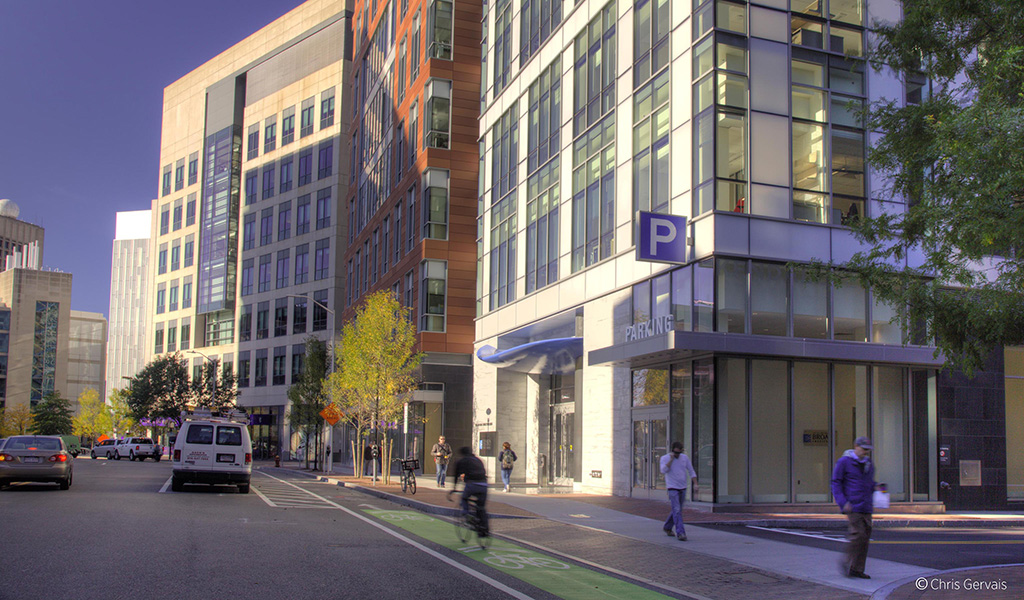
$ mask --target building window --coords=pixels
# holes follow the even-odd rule
[[[279,289],[287,287],[289,283],[289,267],[290,249],[279,250],[277,256],[276,275],[276,288]]]
[[[313,331],[321,331],[327,329],[328,313],[325,308],[328,301],[328,290],[320,290],[313,293],[313,320],[312,327]]]
[[[194,259],[194,241],[190,238],[193,236],[189,235],[186,239],[184,246],[184,267],[189,267],[193,265]]]
[[[316,241],[315,245],[314,268],[314,280],[320,280],[328,277],[330,262],[330,238],[326,238]]]
[[[369,291],[370,283],[371,260],[369,235],[368,238],[364,243],[363,250],[364,263],[364,268],[362,273],[363,279],[361,286],[362,290]]]
[[[257,158],[259,155],[259,124],[256,124],[249,126],[247,134],[247,160],[251,160]]]
[[[180,350],[188,350],[190,347],[191,337],[191,328],[190,323],[184,323],[181,325],[180,338]]]
[[[409,163],[410,168],[415,167],[418,145],[418,103],[414,103],[410,106],[409,113],[409,145],[410,158]]]
[[[300,298],[294,298],[293,313],[293,323],[292,334],[299,334],[306,333],[307,323],[307,311],[308,303],[307,298],[304,297]]]
[[[192,283],[189,277],[185,279],[187,280],[183,283],[182,292],[182,309],[190,308],[192,304]]]
[[[161,246],[158,255],[158,274],[163,274],[167,272],[167,249],[166,244]]]
[[[164,331],[161,327],[160,329],[156,329],[154,336],[154,353],[159,354],[163,353],[164,349]]]
[[[291,234],[291,202],[289,201],[280,204],[278,210],[278,241],[282,241],[290,238]]]
[[[281,346],[283,347],[275,347],[274,352],[272,370],[272,385],[284,385],[286,382],[286,373],[287,347]]]
[[[414,185],[407,193],[407,201],[408,215],[407,231],[406,252],[411,252],[416,241],[415,215],[416,217],[415,205],[416,189]]]
[[[353,299],[353,283],[354,269],[353,271],[354,264],[353,259],[350,259],[347,264],[346,285],[346,306],[351,306]]]
[[[249,387],[250,383],[250,351],[242,351],[239,354],[238,387]]]
[[[670,163],[670,146],[669,142],[670,124],[670,92],[669,69],[664,69],[659,75],[633,95],[633,214],[639,211],[667,212],[669,207]]]
[[[421,263],[421,294],[422,300],[420,330],[427,331],[441,332],[445,331],[445,308],[447,265],[445,261],[426,260]]]
[[[413,296],[415,287],[414,284],[414,270],[409,270],[404,277],[404,294],[403,305],[408,311],[409,317],[411,321],[415,319],[415,314]]]
[[[172,166],[167,164],[164,168],[162,176],[162,196],[165,196],[171,194],[171,178],[172,174],[171,172]]]
[[[399,185],[403,177],[404,173],[405,145],[404,126],[404,122],[400,122],[397,126],[396,130],[395,139],[396,148],[394,169],[395,173],[394,182],[395,186]]]
[[[508,83],[511,77],[512,20],[512,0],[497,0],[495,7],[495,31],[494,52],[495,56],[494,69],[494,97],[498,96]]]
[[[361,251],[357,250],[355,254],[355,258],[354,277],[352,289],[352,296],[355,301],[357,301],[361,292],[362,272]]]
[[[306,194],[299,197],[297,201],[296,214],[296,236],[301,235],[309,232],[310,226],[310,195]]]
[[[254,169],[247,172],[245,178],[245,204],[248,205],[254,204],[258,199],[258,170]]]
[[[389,217],[386,216],[383,221],[382,229],[381,250],[381,276],[383,277],[389,268],[389,257],[391,252],[391,248],[389,244],[390,226],[391,222]]]
[[[303,244],[296,247],[295,268],[295,284],[298,285],[304,283],[308,280],[308,264],[309,244]]]
[[[198,153],[194,153],[189,157],[188,168],[188,186],[197,183],[198,179]]]
[[[255,221],[256,217],[256,213],[249,213],[243,217],[243,250],[248,250],[255,247],[256,235],[256,226]]]
[[[267,373],[268,349],[257,349],[256,353],[254,373],[254,387],[264,387],[267,383]]]
[[[257,304],[256,323],[256,339],[259,340],[266,339],[269,335],[269,302],[261,302]]]
[[[241,310],[241,314],[239,318],[239,342],[249,342],[252,338],[252,305],[244,305]]]
[[[410,83],[415,82],[418,77],[420,62],[420,47],[421,43],[420,24],[420,13],[418,10],[413,19],[411,27],[410,64]]]
[[[312,172],[313,150],[310,148],[301,151],[299,157],[299,167],[298,184],[300,187],[309,183],[312,181]]]
[[[182,226],[182,221],[183,209],[180,198],[175,204],[173,211],[172,230],[175,231],[180,230]]]
[[[316,220],[316,229],[319,230],[330,226],[331,218],[331,188],[325,188],[317,191]]]
[[[160,235],[165,235],[169,233],[170,219],[170,209],[169,205],[165,205],[161,208],[160,221]]]
[[[450,129],[451,81],[438,79],[431,79],[427,86],[426,93],[424,137],[425,147],[432,148],[448,149],[450,145]]]
[[[524,66],[531,56],[537,52],[542,45],[561,22],[561,10],[562,0],[523,0],[521,11],[521,37],[520,66]]]
[[[634,8],[634,88],[638,88],[652,76],[657,74],[669,64],[669,34],[671,23],[670,4],[669,0],[636,0]],[[731,6],[721,2],[720,7]]]
[[[284,110],[282,114],[282,128],[281,145],[284,146],[294,141],[295,107],[293,106]]]
[[[177,327],[173,325],[168,326],[167,343],[167,352],[175,352],[177,349],[176,339],[177,333]]]
[[[518,160],[518,103],[514,103],[510,109],[498,120],[493,129],[490,252],[490,293],[489,306],[492,310],[506,304],[515,298],[517,213],[516,208],[516,195]]]
[[[194,224],[196,219],[196,205],[195,194],[191,194],[186,204],[186,220],[185,225],[190,226]]]
[[[615,42],[616,7],[613,1],[602,10],[600,15],[594,18],[586,29],[575,40],[573,135],[578,136],[601,119],[607,113],[613,109],[615,104],[615,86],[616,65]]]
[[[559,152],[561,103],[560,76],[560,61],[556,60],[529,89],[530,112],[528,140],[528,183],[526,249],[526,292],[530,293],[553,282],[558,279],[558,224],[560,164]]]
[[[271,264],[272,254],[265,254],[260,257],[258,280],[258,292],[265,292],[270,290],[271,284]]]
[[[328,143],[319,147],[318,174],[318,179],[323,179],[328,177],[332,174],[333,166],[333,143]]]
[[[267,245],[273,242],[273,208],[271,207],[262,210],[261,214],[260,233],[260,246]]]
[[[289,156],[281,159],[280,180],[280,192],[282,194],[291,190],[293,186],[293,156]]]
[[[396,99],[400,102],[404,98],[406,89],[408,85],[406,77],[407,55],[406,48],[407,42],[404,38],[400,43],[396,67],[397,71],[396,82]]]
[[[274,165],[271,164],[264,167],[262,172],[263,182],[263,186],[262,199],[266,200],[273,197],[275,193]]]
[[[448,235],[447,225],[448,221],[449,189],[449,171],[440,169],[429,169],[424,172],[423,179],[424,192],[423,207],[424,211],[423,226],[423,232],[424,238],[433,239],[447,239]]]
[[[30,402],[30,407],[34,405],[56,389],[56,373],[58,342],[59,316],[59,303],[52,302],[36,301],[33,338],[32,371]]]
[[[288,335],[287,321],[288,311],[288,298],[279,298],[275,301],[274,324],[274,336],[277,337]]]
[[[166,290],[161,288],[157,290],[156,299],[156,314],[163,314],[166,310]]]
[[[297,344],[292,346],[292,356],[291,379],[291,383],[294,384],[298,383],[304,371],[304,366],[305,348],[304,344]]]
[[[170,289],[168,305],[168,310],[172,312],[177,310],[178,308],[179,287],[176,282],[171,285]]]
[[[180,269],[180,254],[181,248],[179,244],[176,242],[171,248],[171,253],[170,270],[173,271]]]
[[[615,115],[611,114],[574,142],[573,165],[573,191],[572,212],[573,218],[572,239],[573,243],[572,268],[574,272],[611,256],[615,250],[614,227],[615,203],[614,175],[615,149]]]
[[[264,131],[264,153],[272,151],[276,148],[276,129],[277,125],[276,120],[276,114],[275,116],[269,117],[265,120]]]
[[[433,0],[428,10],[428,43],[427,57],[448,60],[452,60],[452,43],[453,9],[451,0]]]
[[[334,120],[335,102],[335,90],[332,88],[323,92],[321,96],[320,129],[325,129],[333,125]]]
[[[302,102],[300,118],[300,138],[305,137],[312,134],[314,130],[314,113],[315,97],[311,97]]]
[[[249,295],[253,293],[253,277],[254,261],[251,259],[244,259],[242,264],[241,281],[241,295],[244,296]]]
[[[403,207],[400,199],[396,204],[394,211],[395,219],[394,250],[394,263],[397,265],[402,255],[402,219]]]

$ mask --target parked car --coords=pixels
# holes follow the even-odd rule
[[[17,481],[40,482],[57,482],[62,490],[68,490],[72,483],[74,458],[70,453],[60,436],[42,436],[27,435],[10,437],[0,452],[0,488]]]
[[[121,457],[127,457],[132,461],[138,460],[142,461],[149,456],[159,463],[160,455],[157,447],[150,438],[131,437],[122,439],[115,447],[114,454],[114,459],[119,461]]]
[[[244,423],[226,418],[215,418],[211,417],[185,421],[178,432],[172,452],[172,491],[181,492],[185,483],[220,484],[235,484],[240,493],[249,493],[252,465],[252,444],[248,429]]]
[[[8,438],[0,438],[0,449],[2,449],[7,439]]]
[[[91,458],[94,459],[101,457],[108,459],[112,459],[114,455],[117,440],[113,439],[107,439],[99,442],[91,449],[90,454]]]
[[[80,453],[80,437],[73,435],[64,435],[60,436],[64,442],[68,452],[74,457],[77,457]]]

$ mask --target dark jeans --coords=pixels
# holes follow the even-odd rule
[[[863,573],[865,569],[866,558],[872,531],[872,515],[867,513],[858,513],[852,512],[847,514],[849,523],[848,536],[849,541],[846,551],[846,563],[850,571]]]
[[[446,478],[446,474],[448,466],[449,465],[445,464],[435,463],[437,468],[437,483],[438,487],[444,487]]]
[[[682,516],[682,508],[685,502],[686,489],[673,489],[667,489],[671,505],[671,511],[662,528],[667,531],[671,531],[674,525],[675,531],[677,536],[685,536],[685,529]]]
[[[465,514],[469,512],[469,501],[470,497],[474,497],[476,505],[476,515],[484,529],[488,529],[488,517],[485,509],[488,487],[485,482],[466,482],[461,498],[462,513]]]

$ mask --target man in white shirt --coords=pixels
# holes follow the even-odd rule
[[[660,465],[660,470],[665,476],[666,486],[671,504],[671,512],[665,522],[663,529],[669,536],[673,535],[673,525],[678,540],[683,541],[687,540],[682,517],[682,508],[684,504],[688,481],[692,481],[693,490],[697,490],[697,475],[688,456],[683,453],[683,444],[675,441],[672,445],[672,451],[661,458]]]

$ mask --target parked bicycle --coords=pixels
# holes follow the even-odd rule
[[[456,534],[461,542],[466,543],[473,541],[482,549],[486,549],[490,547],[492,539],[487,522],[486,510],[478,504],[476,495],[471,495],[467,500],[468,510],[456,518],[455,523]],[[448,500],[453,501],[452,495],[457,493],[460,501],[462,490],[457,487],[447,493]]]
[[[402,490],[404,494],[407,490],[412,494],[416,494],[416,479],[415,472],[419,467],[419,461],[415,458],[407,458],[403,459],[397,458],[393,462],[400,462],[401,474],[400,478]]]

